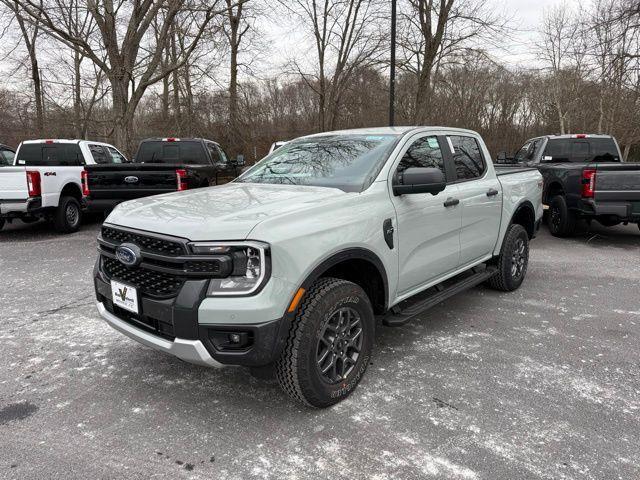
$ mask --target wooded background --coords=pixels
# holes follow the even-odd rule
[[[0,142],[15,146],[22,140],[33,138],[87,138],[112,142],[131,156],[140,139],[153,136],[203,137],[219,141],[231,155],[243,153],[249,161],[261,158],[272,142],[324,130],[387,125],[389,96],[390,0],[0,0]],[[535,38],[527,48],[536,55],[530,65],[514,67],[503,62],[499,53],[517,27],[507,15],[491,9],[484,0],[398,0],[398,71],[396,87],[396,123],[400,125],[442,125],[469,128],[481,132],[493,153],[514,151],[528,138],[547,133],[608,133],[616,136],[628,161],[640,161],[640,2],[636,0],[596,0],[575,10],[563,5],[546,10]],[[265,39],[269,24],[286,24],[303,40],[291,59]]]

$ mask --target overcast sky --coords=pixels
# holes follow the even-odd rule
[[[581,0],[487,0],[488,5],[512,20],[509,24],[510,38],[506,38],[502,49],[491,49],[491,54],[501,61],[513,66],[531,66],[536,64],[536,57],[532,49],[538,38],[537,31],[541,23],[544,11],[550,7],[565,3],[571,8],[578,8]],[[287,17],[260,22],[259,28],[270,41],[269,58],[262,62],[270,73],[277,73],[278,63],[277,58],[285,59],[294,57],[299,58],[309,49],[308,41],[305,41],[296,26]],[[585,0],[583,4],[592,0]]]

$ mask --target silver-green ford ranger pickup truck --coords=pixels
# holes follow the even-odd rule
[[[313,407],[327,407],[347,397],[357,386],[371,360],[376,324],[399,326],[452,295],[483,282],[504,292],[519,288],[527,271],[529,242],[536,234],[542,215],[542,177],[536,169],[496,169],[481,137],[473,131],[440,127],[400,127],[329,132],[300,138],[280,147],[230,184],[139,199],[120,204],[108,217],[99,236],[99,255],[94,274],[98,311],[111,326],[139,342],[190,362],[207,366],[244,365],[261,372],[274,371],[282,388],[293,398]]]

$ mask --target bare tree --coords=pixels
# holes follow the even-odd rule
[[[486,8],[486,1],[480,0],[407,0],[400,16],[400,35],[399,44],[403,58],[400,63],[400,68],[416,76],[416,88],[412,119],[414,124],[423,124],[429,120],[430,104],[434,89],[433,81],[441,66],[448,62],[454,62],[462,54],[476,49],[475,45],[481,41],[486,43],[491,41],[491,36],[501,32],[505,21]]]
[[[359,69],[378,63],[384,55],[384,41],[379,28],[382,11],[380,2],[376,0],[298,0],[285,1],[280,1],[289,12],[297,16],[313,39],[316,61],[311,64],[297,59],[291,62],[294,70],[318,97],[318,128],[322,130],[336,128],[340,117],[340,109],[347,86]]]
[[[12,1],[6,0],[5,4],[13,14],[20,30],[22,41],[27,50],[29,61],[29,70],[33,88],[33,92],[36,109],[36,129],[38,136],[42,136],[44,129],[45,122],[44,117],[44,97],[42,87],[41,75],[38,61],[37,48],[37,43],[41,33],[40,24],[40,17],[31,18],[29,23],[25,17],[29,15],[20,5],[17,1]],[[42,7],[42,0],[38,4]]]
[[[23,10],[32,23],[38,23],[50,36],[89,59],[101,70],[110,82],[114,123],[113,130],[116,143],[129,151],[132,147],[130,134],[136,108],[148,88],[183,66],[197,46],[206,28],[214,16],[220,13],[216,8],[219,1],[173,0],[119,0],[115,3],[111,0],[92,0],[86,3],[86,9],[97,25],[97,33],[94,39],[83,38],[67,27],[68,0],[52,0],[44,5],[33,0],[0,0],[5,3],[14,3]],[[183,26],[193,28],[192,41],[180,58],[173,58],[163,71],[159,69],[164,51],[157,45],[166,45],[179,12],[189,12],[188,18],[182,18]],[[162,13],[163,18],[157,38],[159,44],[143,47],[143,42],[149,40],[148,32],[153,20]]]

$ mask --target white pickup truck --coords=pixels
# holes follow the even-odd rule
[[[327,407],[348,396],[358,384],[371,360],[377,315],[385,325],[399,326],[454,294],[483,282],[501,291],[519,288],[527,272],[529,240],[535,236],[542,217],[542,177],[538,171],[530,168],[495,170],[482,138],[473,131],[439,127],[401,127],[329,132],[296,139],[281,147],[229,184],[132,200],[119,205],[108,217],[99,236],[99,257],[93,274],[99,312],[110,325],[137,341],[190,362],[210,366],[243,365],[275,373],[283,389],[296,400],[315,407]]]
[[[76,231],[81,224],[83,191],[82,178],[85,165],[101,163],[122,163],[128,160],[113,146],[105,143],[81,140],[39,140],[25,141],[20,144],[15,155],[13,166],[0,168],[0,230],[6,222],[17,218],[28,223],[42,218],[53,220],[55,229],[63,234]]]

